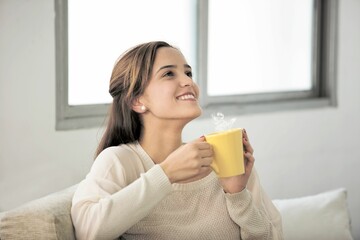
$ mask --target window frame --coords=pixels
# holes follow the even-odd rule
[[[202,117],[209,117],[211,113],[220,111],[226,115],[237,115],[253,113],[283,111],[297,109],[326,107],[329,106],[336,106],[337,102],[336,95],[336,72],[338,4],[336,0],[315,0],[313,9],[314,13],[313,43],[312,68],[312,80],[316,87],[310,91],[300,91],[272,93],[247,94],[228,96],[207,96],[207,40],[208,18],[208,0],[197,0],[197,29],[196,34],[197,64],[196,79],[202,94],[200,96],[200,103],[203,109],[203,113]],[[99,127],[106,121],[106,117],[110,104],[98,104],[69,106],[68,101],[68,17],[67,11],[68,7],[68,0],[55,0],[55,33],[56,55],[56,130],[66,130]]]

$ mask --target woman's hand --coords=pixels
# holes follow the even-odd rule
[[[224,191],[227,193],[235,193],[240,192],[245,189],[252,171],[253,165],[254,167],[255,158],[253,157],[253,153],[254,151],[249,141],[248,136],[244,128],[243,133],[244,157],[245,171],[245,173],[241,175],[230,177],[224,178],[220,178],[220,182],[223,187]]]
[[[202,137],[192,142],[183,145],[170,154],[160,165],[163,169],[165,173],[168,177],[171,183],[185,182],[189,182],[197,180],[202,178],[209,174],[213,170],[209,167],[213,159],[213,153],[212,146],[206,142],[203,137]]]

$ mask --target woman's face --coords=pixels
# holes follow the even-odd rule
[[[139,99],[141,103],[145,105],[148,110],[146,113],[161,119],[186,119],[191,120],[201,115],[201,109],[198,102],[199,92],[198,86],[193,81],[191,68],[187,63],[184,57],[179,50],[169,47],[162,47],[157,50],[150,81],[144,92],[143,96]]]

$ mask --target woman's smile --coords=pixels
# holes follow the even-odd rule
[[[197,101],[197,100],[194,94],[192,93],[185,93],[175,98],[178,100],[185,101]]]

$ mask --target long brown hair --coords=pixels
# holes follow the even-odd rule
[[[174,47],[167,43],[162,41],[156,41],[138,45],[125,52],[117,61],[113,69],[110,82],[109,92],[113,99],[108,117],[106,129],[96,151],[95,158],[99,155],[101,151],[108,147],[133,142],[139,139],[142,129],[142,125],[140,117],[138,113],[132,110],[132,102],[142,95],[150,79],[154,61],[157,50],[162,47]]]

